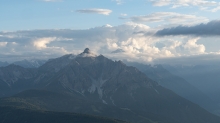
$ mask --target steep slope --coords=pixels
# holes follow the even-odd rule
[[[44,83],[49,81],[52,77],[54,77],[57,73],[58,72],[69,64],[75,57],[74,55],[70,54],[57,58],[48,60],[46,63],[39,67],[37,71],[38,71],[35,78],[34,79],[33,83],[32,83],[35,88],[38,87],[38,88],[46,85]]]
[[[139,63],[126,62],[127,65],[133,66],[137,68],[141,71],[147,75],[147,77],[148,77],[157,82],[164,87],[169,89],[173,91],[179,95],[201,106],[207,110],[213,113],[215,112],[213,111],[220,107],[212,100],[212,99],[205,95],[205,94],[182,78],[170,73],[170,72],[162,67],[162,65],[153,65],[155,66],[141,64]]]

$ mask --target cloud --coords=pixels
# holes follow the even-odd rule
[[[145,63],[152,63],[156,60],[159,59],[190,56],[197,55],[210,54],[210,52],[206,51],[206,46],[199,41],[202,39],[194,38],[185,35],[183,39],[181,36],[168,36],[166,37],[154,36],[156,29],[150,27],[144,24],[130,22],[121,25],[115,26],[107,25],[86,29],[77,30],[65,29],[32,30],[9,32],[0,32],[0,41],[9,42],[6,46],[0,48],[0,61],[24,59],[37,58],[51,58],[58,57],[62,55],[71,53],[76,54],[80,53],[87,47],[97,54],[102,54],[112,59],[119,60],[125,59],[129,61],[133,61]],[[156,44],[162,44],[159,46]]]
[[[174,24],[193,24],[197,23],[206,22],[208,21],[208,19],[204,17],[199,17],[194,15],[182,14],[177,13],[173,12],[155,12],[157,13],[148,14],[150,15],[136,16],[130,17],[130,20],[134,22],[140,23],[155,22],[166,22],[167,25],[167,23]]]
[[[150,32],[152,31],[150,27],[144,24],[130,23],[132,22],[117,26],[110,26],[110,25],[81,30],[60,29],[56,30],[33,30],[21,31],[2,33],[0,31],[0,35],[3,35],[0,40],[4,40],[8,42],[15,42],[18,44],[8,46],[3,49],[0,49],[0,54],[3,56],[9,55],[8,60],[12,55],[20,56],[20,58],[25,58],[34,56],[39,57],[52,57],[62,55],[69,53],[79,54],[85,47],[89,47],[92,50],[98,54],[102,54],[107,56],[111,58],[118,59],[124,58],[125,59],[130,58],[133,60],[143,61],[150,62],[154,59],[158,57],[167,57],[167,51],[162,51],[154,46],[154,42],[158,40],[151,35],[147,36],[141,33],[135,33],[138,32]],[[111,54],[118,49],[122,49],[120,50],[125,52],[115,54]],[[7,35],[13,35],[13,38],[8,38]],[[161,53],[162,55],[158,55]]]
[[[121,5],[123,2],[123,0],[111,0],[117,3],[119,5]]]
[[[123,14],[119,14],[124,17],[128,15],[124,13],[121,13]]]
[[[210,10],[212,12],[218,12],[216,11],[220,10],[220,6],[217,7]]]
[[[99,14],[108,15],[113,12],[111,11],[113,10],[105,9],[101,9],[95,8],[93,9],[87,9],[77,10],[75,11],[81,13],[94,14]]]
[[[51,37],[47,38],[42,38],[38,39],[33,42],[34,46],[39,49],[47,48],[47,44],[48,44],[53,41],[56,40],[56,37]]]
[[[0,42],[0,47],[5,47],[8,43],[9,42]]]
[[[205,10],[215,12],[219,10],[218,8],[220,7],[220,3],[216,1],[206,0],[148,0],[155,6],[166,6],[171,5],[173,9],[174,8],[181,7],[196,6],[200,8],[201,10]]]
[[[126,52],[122,49],[117,49],[117,50],[110,52],[113,53],[119,53]]]
[[[166,6],[171,4],[171,0],[150,0],[151,3],[155,6]]]
[[[190,39],[183,47],[191,53],[189,54],[204,54],[205,52],[205,46],[202,44],[197,44],[197,42],[199,38],[193,38],[195,39]]]
[[[179,26],[171,28],[167,28],[160,30],[157,32],[156,33],[157,36],[162,36],[171,35],[175,36],[176,35],[187,35],[204,36],[219,36],[220,34],[220,20],[214,20],[216,21],[211,21],[207,23],[203,24],[203,23],[198,25],[190,26]]]

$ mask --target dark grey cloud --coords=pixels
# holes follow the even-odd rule
[[[179,35],[187,35],[204,36],[220,36],[220,20],[214,20],[216,21],[211,21],[205,24],[202,24],[204,23],[198,25],[192,26],[179,26],[171,28],[167,28],[157,31],[155,35],[158,36],[167,36],[174,35],[172,36]]]
[[[117,49],[117,50],[110,52],[113,53],[119,53],[126,52],[122,49]]]

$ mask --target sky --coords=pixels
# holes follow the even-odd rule
[[[188,64],[211,63],[220,61],[220,1],[218,0],[21,0],[17,1],[5,0],[0,0],[0,61],[6,61],[10,62],[25,59],[46,59],[58,57],[67,54],[77,54],[81,52],[87,47],[95,53],[104,55],[112,59],[134,61],[146,64],[168,63],[173,64]]]

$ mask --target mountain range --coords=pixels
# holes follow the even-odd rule
[[[35,59],[27,60],[26,59],[19,61],[15,61],[11,63],[5,62],[1,62],[0,60],[0,67],[5,67],[11,64],[18,65],[25,68],[37,68],[44,64],[44,62],[45,64],[47,60],[36,60],[38,59],[34,60]]]
[[[220,99],[219,95],[220,91],[220,84],[219,82],[220,78],[219,73],[220,75],[220,66],[217,64],[213,64],[209,65],[163,65],[164,68],[168,70],[173,74],[181,77],[188,81],[189,83],[200,90],[210,98],[216,102],[220,107]],[[215,113],[220,114],[220,109],[216,109]]]
[[[33,110],[37,112],[41,111],[64,112],[71,112],[85,114],[94,115],[127,121],[137,123],[220,123],[220,118],[210,113],[198,105],[191,102],[170,90],[165,88],[153,80],[146,76],[147,75],[134,67],[128,66],[121,61],[113,61],[101,55],[96,55],[87,48],[80,55],[74,55],[70,54],[54,59],[48,61],[38,68],[24,68],[17,65],[11,65],[0,68],[0,84],[3,85],[0,92],[2,97],[5,97],[0,100],[0,107],[12,107]]]
[[[134,62],[123,61],[127,64],[127,65],[136,67],[137,68],[141,71],[146,74],[146,76],[157,82],[162,86],[169,89],[173,91],[177,94],[199,105],[209,111],[218,115],[220,115],[215,111],[219,109],[220,109],[217,102],[215,101],[199,89],[187,81],[183,78],[178,76],[173,73],[172,73],[167,70],[161,65],[147,65]]]

